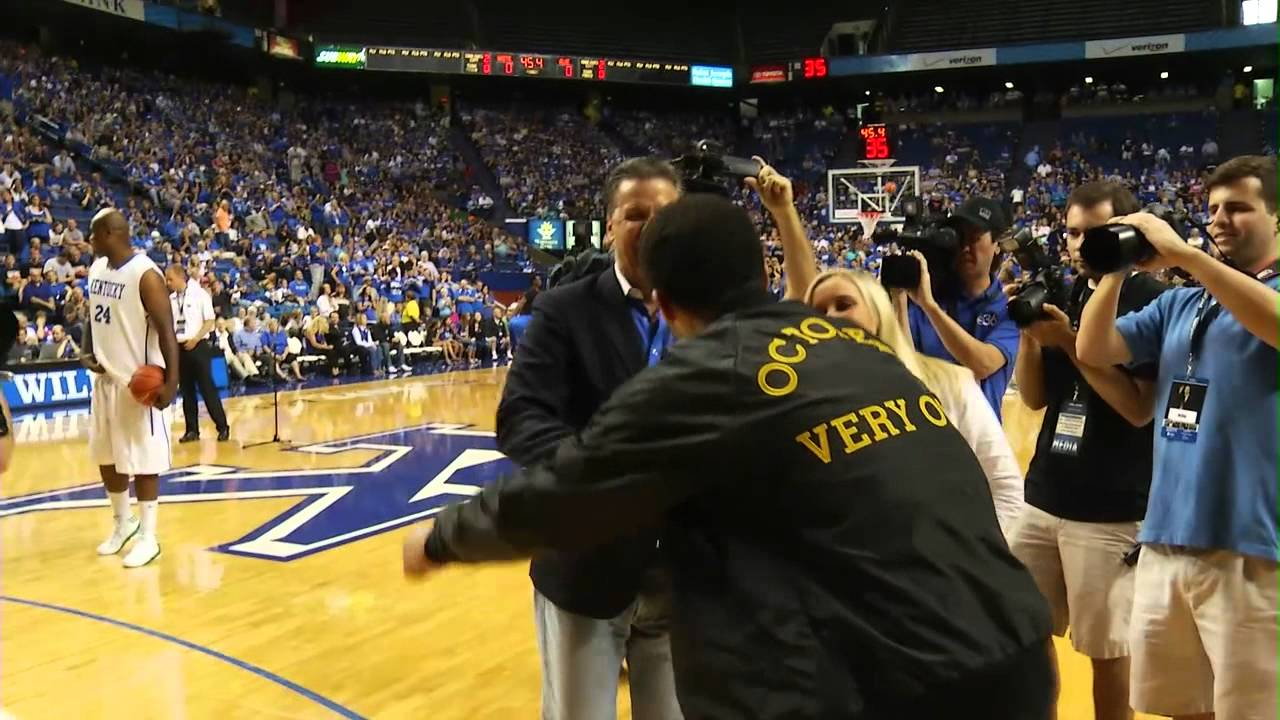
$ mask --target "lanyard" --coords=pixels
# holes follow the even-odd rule
[[[1221,312],[1221,305],[1211,296],[1207,290],[1202,290],[1202,295],[1191,324],[1189,336],[1189,351],[1187,369],[1187,376],[1191,376],[1200,347],[1209,325]],[[1280,261],[1252,277],[1264,283],[1280,275]]]
[[[1189,338],[1189,350],[1186,375],[1191,376],[1199,350],[1200,345],[1203,341],[1209,325],[1220,313],[1221,307],[1206,290],[1202,290],[1202,295],[1191,324]]]

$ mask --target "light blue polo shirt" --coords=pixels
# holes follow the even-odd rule
[[[1012,376],[1020,339],[1019,330],[1008,314],[1008,301],[999,282],[993,278],[991,284],[985,292],[974,298],[965,298],[942,305],[947,314],[976,339],[996,346],[1005,358],[1005,365],[979,383],[997,418],[1001,418],[1003,397]],[[911,333],[916,349],[923,354],[959,364],[942,342],[927,315],[912,301],[907,309]]]
[[[1204,291],[1199,288],[1177,288],[1164,293],[1143,309],[1118,319],[1116,324],[1136,364],[1159,362],[1155,411],[1154,470],[1147,513],[1139,535],[1139,542],[1231,551],[1274,561],[1280,560],[1277,526],[1277,408],[1280,354],[1247,331],[1224,307],[1207,326],[1192,376],[1208,380],[1197,440],[1193,444],[1164,438],[1158,430],[1166,412],[1173,381],[1186,374],[1191,324]],[[1276,290],[1280,278],[1273,278],[1265,284]]]

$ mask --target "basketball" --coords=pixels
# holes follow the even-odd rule
[[[883,185],[883,189],[885,193],[890,194],[896,193],[897,189],[898,189],[896,181],[886,181]]]
[[[131,379],[129,385],[130,392],[136,401],[143,405],[150,406],[153,402],[156,394],[165,382],[165,368],[153,365],[143,365],[136,370]]]

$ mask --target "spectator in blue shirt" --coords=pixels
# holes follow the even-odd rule
[[[1241,156],[1222,164],[1206,181],[1211,236],[1231,266],[1186,243],[1164,221],[1143,212],[1120,219],[1140,229],[1157,253],[1143,269],[1182,268],[1203,286],[1171,289],[1143,309],[1117,319],[1117,302],[1126,270],[1107,275],[1084,310],[1077,341],[1078,358],[1091,365],[1156,363],[1160,366],[1155,388],[1154,470],[1146,516],[1137,540],[1143,545],[1137,567],[1131,629],[1132,677],[1131,706],[1140,711],[1164,715],[1271,720],[1277,706],[1277,564],[1280,560],[1280,536],[1277,532],[1277,367],[1280,363],[1280,238],[1275,157]]]
[[[951,272],[959,281],[952,297],[936,298],[932,289],[930,271],[924,256],[914,252],[922,267],[920,286],[907,292],[912,302],[908,309],[909,329],[916,347],[921,353],[966,366],[974,373],[996,415],[1000,418],[1004,393],[1011,377],[1019,343],[1019,331],[1008,314],[1007,299],[995,277],[998,250],[997,239],[1008,228],[1002,208],[992,199],[974,197],[965,202],[950,218],[961,240]]]
[[[304,301],[310,296],[310,284],[305,281],[302,270],[295,270],[294,278],[288,285],[289,292],[300,301]]]

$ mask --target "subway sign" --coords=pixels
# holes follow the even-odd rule
[[[361,47],[319,46],[316,48],[315,65],[325,67],[339,67],[355,69],[364,69],[366,65],[366,49]]]

